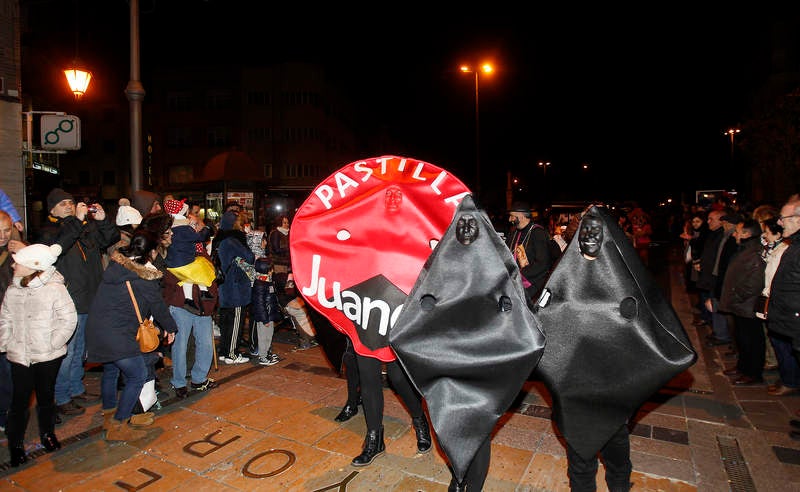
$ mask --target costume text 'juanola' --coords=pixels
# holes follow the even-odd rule
[[[572,240],[547,282],[542,296],[550,295],[549,302],[534,313],[546,335],[547,345],[536,371],[552,394],[554,419],[563,436],[581,457],[589,460],[654,392],[694,363],[696,355],[675,311],[641,261],[630,241],[619,227],[615,218],[603,207],[591,206],[581,220],[581,229],[586,221],[593,221],[602,240],[594,260],[587,259],[581,252],[578,240]]]
[[[345,166],[324,180],[301,205],[293,221],[290,246],[294,279],[305,300],[329,319],[335,328],[348,336],[358,354],[389,362],[396,358],[388,343],[388,334],[432,249],[447,228],[461,199],[470,192],[458,178],[433,164],[400,156],[383,156],[356,161]]]
[[[433,427],[458,479],[462,480],[478,449],[491,433],[499,418],[509,407],[540,357],[544,344],[544,337],[529,309],[516,262],[484,212],[477,209],[471,195],[463,199],[452,222],[420,274],[389,336],[390,342],[407,373],[426,400]]]

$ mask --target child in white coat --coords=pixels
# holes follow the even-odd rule
[[[75,306],[66,288],[64,278],[53,266],[61,252],[60,245],[46,246],[42,244],[34,244],[23,248],[13,255],[13,280],[7,291],[0,309],[0,352],[5,352],[10,363],[13,385],[13,395],[6,428],[10,453],[10,463],[14,468],[27,461],[24,446],[24,438],[29,417],[30,394],[35,391],[41,444],[49,453],[61,447],[54,433],[55,413],[55,382],[63,358],[67,352],[67,343],[77,327],[77,316]]]

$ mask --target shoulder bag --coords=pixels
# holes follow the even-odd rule
[[[130,295],[139,323],[136,339],[138,342],[143,353],[151,352],[160,346],[160,331],[149,318],[142,320],[138,304],[133,293],[131,285],[129,281],[126,281],[126,285]]]

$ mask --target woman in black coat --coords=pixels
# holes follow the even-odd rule
[[[139,439],[145,435],[144,431],[133,429],[131,425],[141,427],[153,424],[153,413],[137,415],[135,422],[131,417],[147,376],[145,361],[136,338],[139,322],[128,288],[129,283],[137,302],[142,319],[152,316],[157,324],[167,333],[167,342],[171,343],[178,328],[162,296],[159,281],[163,274],[152,265],[160,238],[147,229],[137,229],[128,247],[114,253],[90,309],[86,330],[88,361],[103,363],[104,369],[101,385],[101,392],[107,441],[125,441]],[[117,395],[117,382],[121,372],[126,381],[118,400]]]

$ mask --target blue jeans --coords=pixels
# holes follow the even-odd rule
[[[729,315],[717,312],[711,313],[712,323],[712,333],[716,339],[730,342],[732,339],[728,324],[728,316]],[[720,301],[712,298],[714,304],[716,310],[719,302]]]
[[[8,410],[10,409],[13,391],[12,390],[13,386],[10,363],[8,361],[5,353],[0,353],[0,427],[6,427]]]
[[[187,353],[189,337],[193,335],[195,348],[194,361],[191,371],[191,381],[196,384],[201,384],[206,380],[214,357],[212,318],[208,316],[197,316],[180,307],[170,306],[170,312],[178,327],[172,347],[172,374],[171,383],[173,387],[178,388],[186,387]]]
[[[114,418],[119,421],[127,422],[132,414],[147,376],[147,370],[143,356],[141,354],[103,364],[103,374],[101,382],[102,409],[117,408]],[[118,400],[117,396],[118,388],[118,380],[121,372],[125,381],[124,385]]]
[[[796,388],[800,387],[800,366],[793,355],[792,342],[790,338],[773,332],[768,331],[768,336],[773,347],[778,365],[780,380],[783,385],[790,388]]]
[[[85,347],[85,328],[88,317],[88,314],[78,314],[78,318],[76,330],[67,345],[67,353],[61,364],[56,381],[55,392],[55,400],[57,405],[63,405],[69,403],[73,397],[83,394],[86,391],[83,383],[84,371]]]

